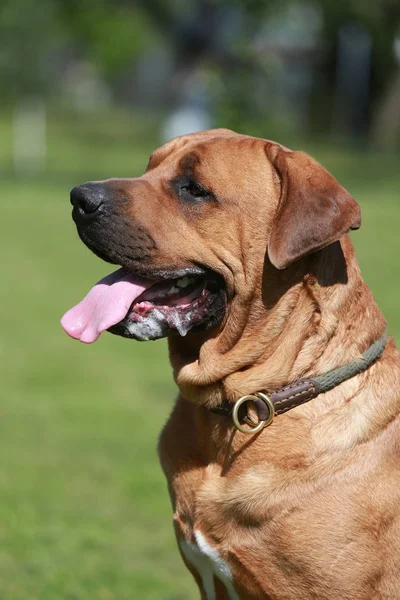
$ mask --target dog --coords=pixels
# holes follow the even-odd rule
[[[400,599],[400,355],[392,338],[383,337],[387,325],[360,273],[348,232],[360,226],[360,208],[350,194],[319,164],[304,152],[293,152],[281,144],[220,129],[188,135],[170,141],[152,154],[145,175],[136,179],[114,179],[83,184],[72,190],[73,217],[82,241],[101,258],[121,267],[96,285],[81,303],[66,314],[61,322],[69,335],[86,343],[94,342],[104,330],[139,341],[168,337],[171,365],[180,393],[159,441],[159,455],[168,483],[179,551],[198,585],[202,599],[213,600],[357,600]]]

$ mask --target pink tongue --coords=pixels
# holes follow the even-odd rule
[[[102,332],[121,321],[126,315],[133,301],[154,283],[125,273],[123,269],[119,269],[98,282],[81,302],[66,313],[60,323],[68,335],[85,343],[92,343],[96,341]]]

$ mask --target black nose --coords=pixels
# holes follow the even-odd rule
[[[83,217],[94,214],[105,201],[107,192],[103,183],[89,182],[76,187],[71,190],[70,195],[71,203],[79,214],[79,216]]]

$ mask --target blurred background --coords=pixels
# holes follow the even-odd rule
[[[1,287],[0,520],[0,598],[7,600],[124,600],[129,598],[181,600],[198,599],[197,592],[178,555],[173,535],[168,495],[156,454],[157,435],[171,409],[175,392],[164,342],[141,344],[106,335],[90,348],[71,341],[60,329],[59,318],[111,269],[80,244],[70,216],[69,189],[87,180],[142,174],[151,151],[175,135],[216,126],[277,140],[293,148],[306,150],[321,162],[345,185],[362,206],[363,227],[352,235],[364,275],[388,320],[389,333],[398,336],[400,181],[400,4],[398,0],[240,0],[0,0],[0,170],[2,283]]]

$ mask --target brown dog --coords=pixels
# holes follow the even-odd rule
[[[97,255],[124,267],[95,286],[82,303],[67,313],[62,322],[69,335],[91,343],[105,330],[138,339],[169,338],[170,358],[181,394],[160,439],[160,457],[168,482],[173,506],[175,530],[182,557],[198,583],[202,599],[344,600],[400,599],[400,357],[392,339],[388,341],[382,355],[364,371],[340,383],[330,391],[275,418],[272,424],[251,437],[236,430],[230,417],[210,412],[224,403],[235,403],[242,395],[274,391],[302,377],[314,377],[355,361],[385,331],[385,322],[359,270],[347,232],[360,226],[359,206],[328,172],[303,152],[293,152],[275,143],[219,129],[174,139],[153,154],[144,177],[84,184],[72,191],[73,214],[81,238]],[[247,411],[250,425],[257,417],[254,403]]]

